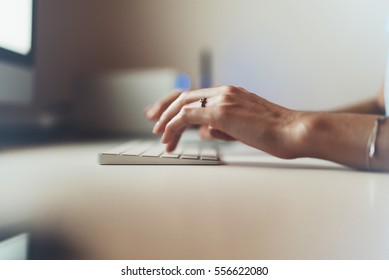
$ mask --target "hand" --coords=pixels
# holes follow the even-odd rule
[[[152,106],[148,106],[145,110],[145,114],[148,119],[152,121],[158,121],[162,114],[174,100],[178,98],[182,93],[181,91],[174,91],[169,95],[164,98]],[[215,140],[215,139],[227,141],[232,141],[236,140],[231,136],[227,135],[222,132],[207,125],[200,125],[199,131],[200,137],[204,140]]]
[[[299,113],[272,103],[260,97],[241,88],[230,86],[221,87],[182,92],[175,92],[163,99],[147,110],[146,114],[149,119],[158,121],[154,127],[153,134],[163,134],[161,142],[167,144],[167,151],[173,151],[177,145],[182,134],[189,126],[194,124],[206,126],[213,137],[226,140],[238,140],[246,144],[282,158],[295,158],[300,134],[304,132],[304,125],[297,121]],[[207,98],[206,108],[202,108],[199,99]]]

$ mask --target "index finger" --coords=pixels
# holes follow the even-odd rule
[[[181,92],[182,91],[174,91],[157,102],[153,105],[146,108],[146,117],[151,120],[157,121],[161,116],[162,114],[170,105],[172,103],[180,96]]]
[[[186,128],[191,125],[196,124],[209,124],[210,120],[211,113],[210,108],[194,108],[188,107],[183,110],[177,115],[169,122],[165,131],[161,139],[161,143],[167,144],[167,151],[170,152],[174,150],[181,136]]]

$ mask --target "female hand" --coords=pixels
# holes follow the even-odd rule
[[[182,134],[190,125],[202,125],[210,128],[209,132],[213,137],[225,140],[231,140],[235,139],[246,144],[282,158],[294,158],[297,151],[300,133],[304,133],[304,127],[301,122],[296,122],[299,113],[272,103],[260,97],[241,88],[230,86],[212,88],[181,92],[175,92],[163,99],[147,110],[146,114],[149,119],[157,121],[152,133],[163,134],[161,142],[167,144],[167,151],[173,151],[177,145]],[[201,107],[200,99],[206,98],[205,107]]]
[[[170,104],[181,95],[182,91],[175,91],[156,103],[155,105],[149,106],[145,109],[145,115],[149,120],[157,122],[161,116],[163,112],[167,109]],[[232,141],[237,140],[232,137],[223,133],[222,132],[207,125],[202,125],[199,127],[199,131],[200,137],[204,140],[215,140],[215,139],[227,141]]]

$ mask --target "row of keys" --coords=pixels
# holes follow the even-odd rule
[[[105,155],[137,156],[144,157],[164,158],[181,159],[190,159],[194,160],[199,159],[204,160],[215,161],[219,160],[218,155],[217,149],[209,145],[199,144],[189,144],[179,145],[175,151],[171,153],[165,152],[165,146],[159,142],[153,141],[138,141],[134,140],[136,141],[131,141],[111,149],[102,153]]]

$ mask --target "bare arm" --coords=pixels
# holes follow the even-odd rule
[[[204,125],[210,128],[211,134],[215,137],[226,140],[234,139],[278,157],[287,159],[303,157],[309,157],[325,159],[359,169],[366,169],[369,164],[373,170],[389,171],[389,122],[385,120],[379,127],[376,153],[368,165],[366,156],[368,139],[379,115],[370,115],[350,113],[312,113],[296,111],[277,105],[243,89],[231,86],[189,91],[166,98],[149,109],[147,115],[150,119],[158,120],[153,132],[157,134],[162,134],[161,142],[167,144],[167,151],[174,150],[183,132],[192,124]],[[204,109],[199,102],[200,98],[207,98],[207,103]]]
[[[384,96],[384,92],[383,88],[382,88],[377,96],[374,97],[362,102],[346,107],[335,110],[333,111],[336,112],[352,113],[365,114],[385,114]]]
[[[319,158],[329,160],[359,169],[366,169],[369,164],[367,162],[367,145],[369,136],[372,132],[375,120],[380,116],[374,115],[367,115],[343,113],[338,114],[330,113],[302,113],[300,118],[304,124],[303,131],[298,132],[301,137],[298,156]],[[389,171],[389,122],[385,120],[379,127],[376,143],[377,149],[375,156],[370,161],[371,170]]]

